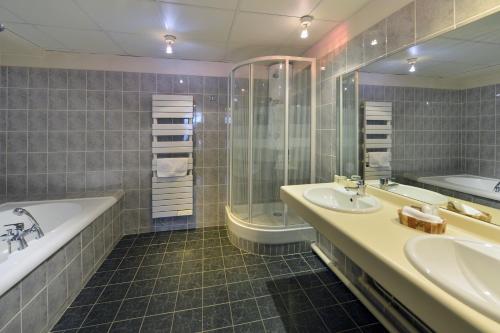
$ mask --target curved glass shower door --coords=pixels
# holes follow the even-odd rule
[[[249,158],[248,154],[249,150],[249,107],[250,65],[245,65],[234,70],[231,79],[231,99],[230,103],[232,112],[231,127],[232,127],[231,136],[231,162],[232,168],[231,172],[230,187],[231,198],[230,204],[232,213],[242,220],[249,221],[249,181],[248,177],[249,173]]]
[[[288,211],[280,199],[280,187],[284,185],[310,183],[314,178],[314,164],[311,155],[314,150],[314,65],[314,59],[287,57],[265,57],[256,59],[237,67],[232,71],[230,83],[231,122],[230,139],[230,189],[229,204],[232,214],[244,222],[267,227],[284,227],[291,225],[304,224],[304,221]]]
[[[252,152],[251,195],[251,223],[273,226],[280,226],[284,224],[284,208],[279,196],[280,186],[285,184],[285,126],[286,122],[285,115],[286,93],[286,66],[284,61],[273,60],[252,64],[252,81],[253,85],[251,131]]]

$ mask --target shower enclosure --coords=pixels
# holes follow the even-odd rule
[[[231,114],[231,124],[229,134],[230,155],[229,160],[229,198],[226,213],[229,230],[234,236],[254,243],[265,244],[277,244],[292,243],[312,239],[312,228],[285,206],[281,201],[279,195],[280,187],[286,185],[310,183],[314,182],[315,164],[313,157],[315,142],[315,60],[310,58],[274,56],[251,59],[239,64],[232,70],[230,80],[229,102]]]

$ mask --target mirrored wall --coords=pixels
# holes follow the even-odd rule
[[[367,166],[375,168],[390,167],[389,177],[397,184],[405,184],[422,188],[484,207],[500,208],[500,14],[494,14],[480,20],[417,45],[408,48],[365,66],[357,71],[357,116],[363,118],[367,104],[380,103],[391,111],[389,131],[377,135],[380,140],[387,139],[388,148],[372,154],[365,152],[366,138],[360,135],[359,148],[345,145],[346,133],[357,130],[362,131],[366,130],[366,123],[342,122],[344,142],[339,141],[338,149],[343,158],[354,155],[354,149],[359,155],[359,165],[357,169],[339,168],[345,175],[360,174],[377,182],[380,177],[363,174]],[[339,91],[337,96],[344,98],[347,91]],[[343,105],[345,115],[350,106]]]

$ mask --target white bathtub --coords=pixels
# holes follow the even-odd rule
[[[7,242],[0,242],[0,295],[2,295],[34,269],[67,243],[93,221],[118,201],[115,197],[100,197],[98,198],[89,198],[8,203],[0,205],[0,233],[4,234],[6,229],[5,225],[24,221],[26,229],[31,226],[26,217],[13,215],[12,210],[17,207],[26,208],[37,220],[46,235],[40,239],[35,239],[31,235],[28,239],[28,247],[20,251],[16,250],[17,244],[12,243],[13,251],[9,256]]]
[[[416,180],[420,182],[460,192],[491,199],[500,201],[500,192],[494,192],[495,185],[500,182],[500,179],[487,178],[473,175],[462,174],[458,175],[435,176],[429,177],[421,177]]]

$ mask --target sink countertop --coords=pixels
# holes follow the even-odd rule
[[[500,324],[463,303],[437,286],[416,270],[406,257],[403,248],[410,238],[426,234],[400,224],[398,220],[397,209],[409,204],[421,204],[420,202],[368,186],[367,193],[379,199],[383,207],[376,212],[364,214],[343,213],[316,206],[303,197],[303,192],[309,188],[326,184],[316,184],[282,186],[280,193],[281,199],[292,209],[326,237],[401,302],[433,329],[438,332],[500,332]],[[500,243],[500,228],[486,223],[465,217],[442,209],[439,214],[448,221],[446,235],[480,239],[492,242]],[[332,182],[331,186],[340,186]]]

